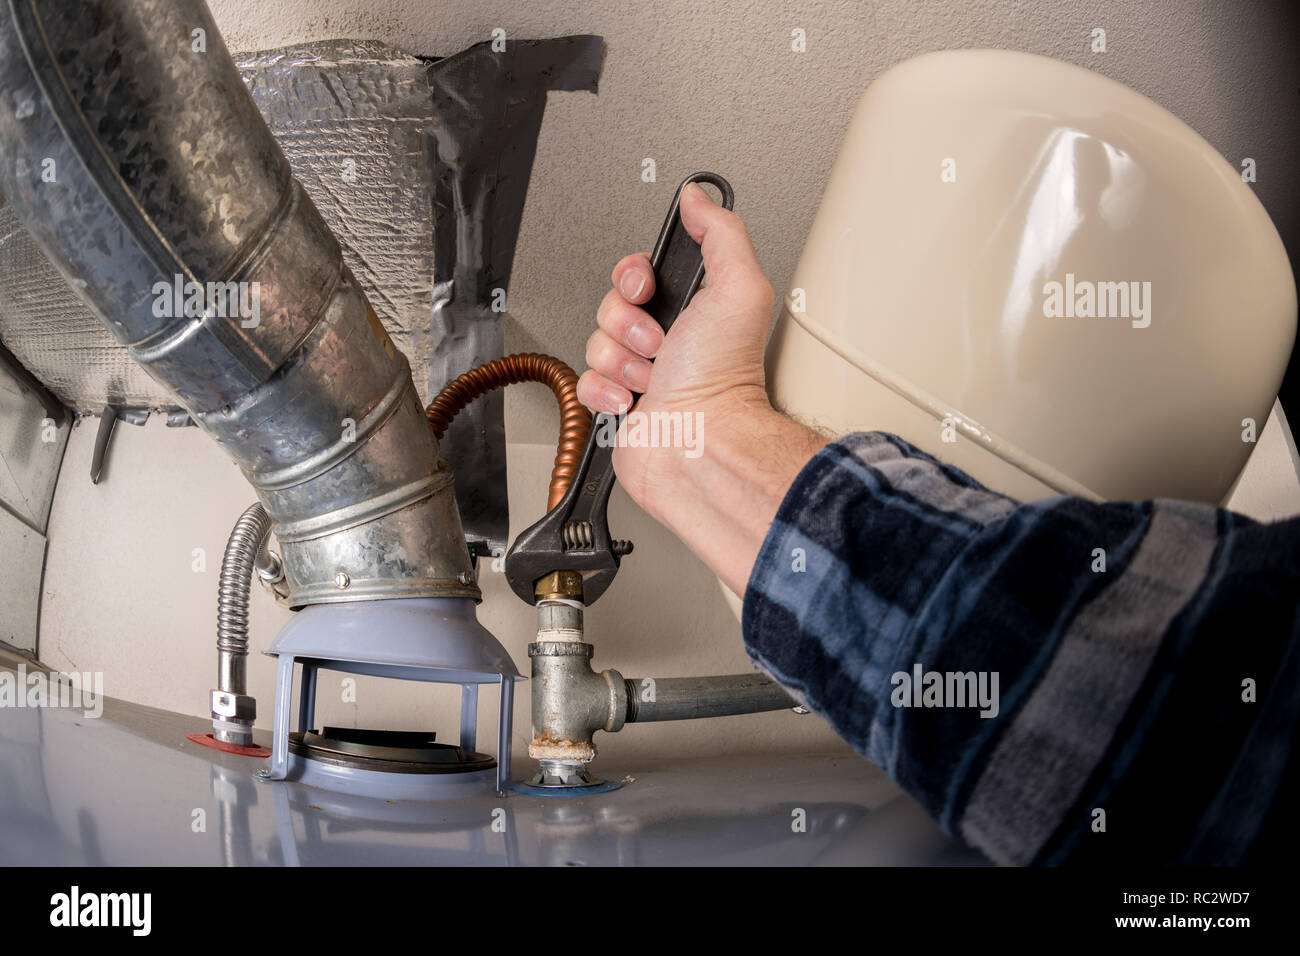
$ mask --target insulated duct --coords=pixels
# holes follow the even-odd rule
[[[343,261],[339,245],[299,184],[256,108],[202,0],[93,0],[77,3],[0,0],[0,187],[53,263],[130,353],[239,464],[275,525],[290,606],[385,597],[478,597],[451,482],[416,394],[407,360],[396,349]]]

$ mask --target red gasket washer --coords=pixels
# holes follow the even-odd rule
[[[211,733],[203,734],[187,734],[187,739],[197,744],[224,752],[247,756],[263,758],[270,756],[271,752],[269,748],[257,745],[236,745],[217,740]]]

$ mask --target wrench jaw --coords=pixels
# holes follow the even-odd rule
[[[632,549],[630,542],[612,541],[608,527],[607,504],[615,479],[612,462],[612,449],[601,442],[602,424],[598,417],[589,436],[579,467],[563,499],[537,522],[519,535],[505,558],[506,577],[512,589],[526,603],[535,604],[538,600],[535,590],[538,580],[553,572],[572,571],[581,574],[583,585],[581,599],[587,605],[593,604],[611,584],[620,566],[621,557]]]
[[[528,604],[536,604],[539,598],[536,592],[537,583],[549,574],[558,570],[572,571],[580,575],[582,583],[580,599],[585,605],[592,605],[611,584],[620,566],[619,556],[610,549],[596,549],[581,551],[569,551],[546,544],[532,544],[529,536],[536,532],[541,539],[548,538],[550,530],[539,523],[521,534],[506,558],[506,575],[513,591]]]

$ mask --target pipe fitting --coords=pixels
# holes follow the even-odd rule
[[[537,641],[541,643],[558,642],[582,642],[584,634],[583,627],[583,611],[581,606],[575,602],[545,601],[537,604]]]
[[[284,579],[283,565],[280,556],[274,551],[263,549],[254,568],[260,585],[281,597],[285,596],[277,587]]]
[[[256,699],[244,693],[231,693],[214,688],[210,695],[211,714],[214,739],[222,742],[240,746],[250,746],[253,742],[252,731],[256,716]]]
[[[624,725],[627,708],[626,684],[621,674],[613,670],[597,673],[591,668],[592,645],[579,641],[540,641],[530,644],[533,734],[528,753],[534,760],[587,764],[598,754],[592,737],[596,731],[617,732]]]
[[[552,600],[581,602],[583,598],[583,583],[581,575],[574,571],[561,570],[549,573],[538,580],[534,586],[534,596],[538,602]]]

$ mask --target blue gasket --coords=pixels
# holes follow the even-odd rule
[[[607,781],[586,786],[552,787],[539,786],[520,781],[511,783],[511,790],[522,794],[547,797],[566,797],[583,796],[607,793],[621,788],[623,783],[615,781]]]

